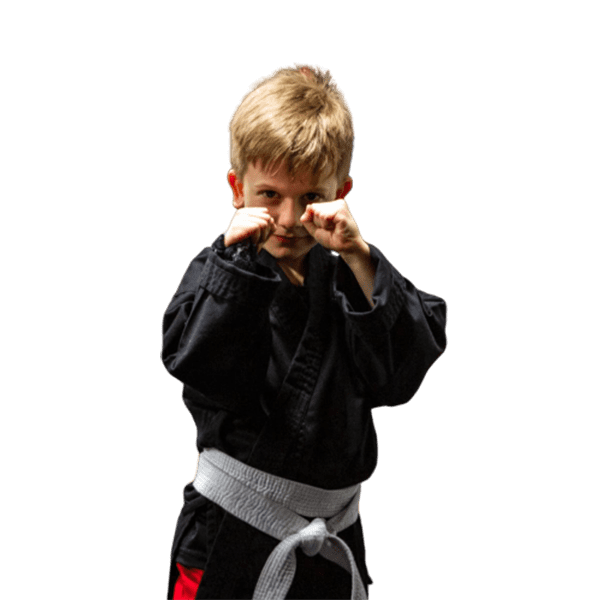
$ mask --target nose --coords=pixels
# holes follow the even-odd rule
[[[287,198],[283,199],[279,207],[277,222],[278,222],[279,226],[288,230],[292,230],[302,226],[300,219],[303,213],[303,210],[299,203],[295,202],[293,198]]]

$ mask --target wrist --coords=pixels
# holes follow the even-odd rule
[[[361,238],[353,248],[339,252],[340,257],[351,267],[362,262],[371,260],[370,249],[367,243]]]
[[[370,248],[362,238],[354,249],[339,253],[341,257],[353,273],[359,285],[370,305],[374,307],[373,293],[375,278],[375,267],[371,255]]]

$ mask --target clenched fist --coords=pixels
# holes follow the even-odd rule
[[[300,219],[306,229],[317,242],[326,248],[342,254],[364,250],[366,245],[360,234],[358,227],[348,208],[346,201],[341,198],[333,201],[309,204]]]
[[[228,229],[225,234],[224,243],[226,247],[248,238],[256,245],[259,252],[274,230],[276,224],[265,207],[253,207],[251,208],[241,208],[236,211]]]

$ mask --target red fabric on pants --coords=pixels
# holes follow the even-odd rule
[[[204,571],[200,569],[192,568],[188,568],[178,563],[176,563],[179,575],[174,587],[173,600],[194,600],[202,578]]]

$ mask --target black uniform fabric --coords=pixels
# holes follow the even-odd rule
[[[225,252],[221,235],[212,248],[204,249],[191,263],[165,314],[163,360],[169,372],[184,383],[183,398],[197,425],[197,448],[214,447],[249,465],[272,474],[326,489],[344,488],[366,480],[374,471],[377,459],[377,442],[370,409],[406,403],[415,394],[427,371],[445,349],[445,301],[421,291],[400,275],[374,246],[369,246],[376,270],[372,309],[345,262],[317,244],[309,253],[304,287],[293,286],[266,250],[257,255],[244,249]],[[277,541],[245,524],[198,494],[190,484],[184,490],[184,505],[175,532],[169,592],[171,598],[176,570],[173,562],[205,570],[197,598],[250,598],[261,569]],[[298,567],[288,598],[348,598],[351,578],[342,568],[320,557],[309,558],[297,551]],[[361,520],[340,534],[352,549],[366,589],[370,581],[365,564]]]

